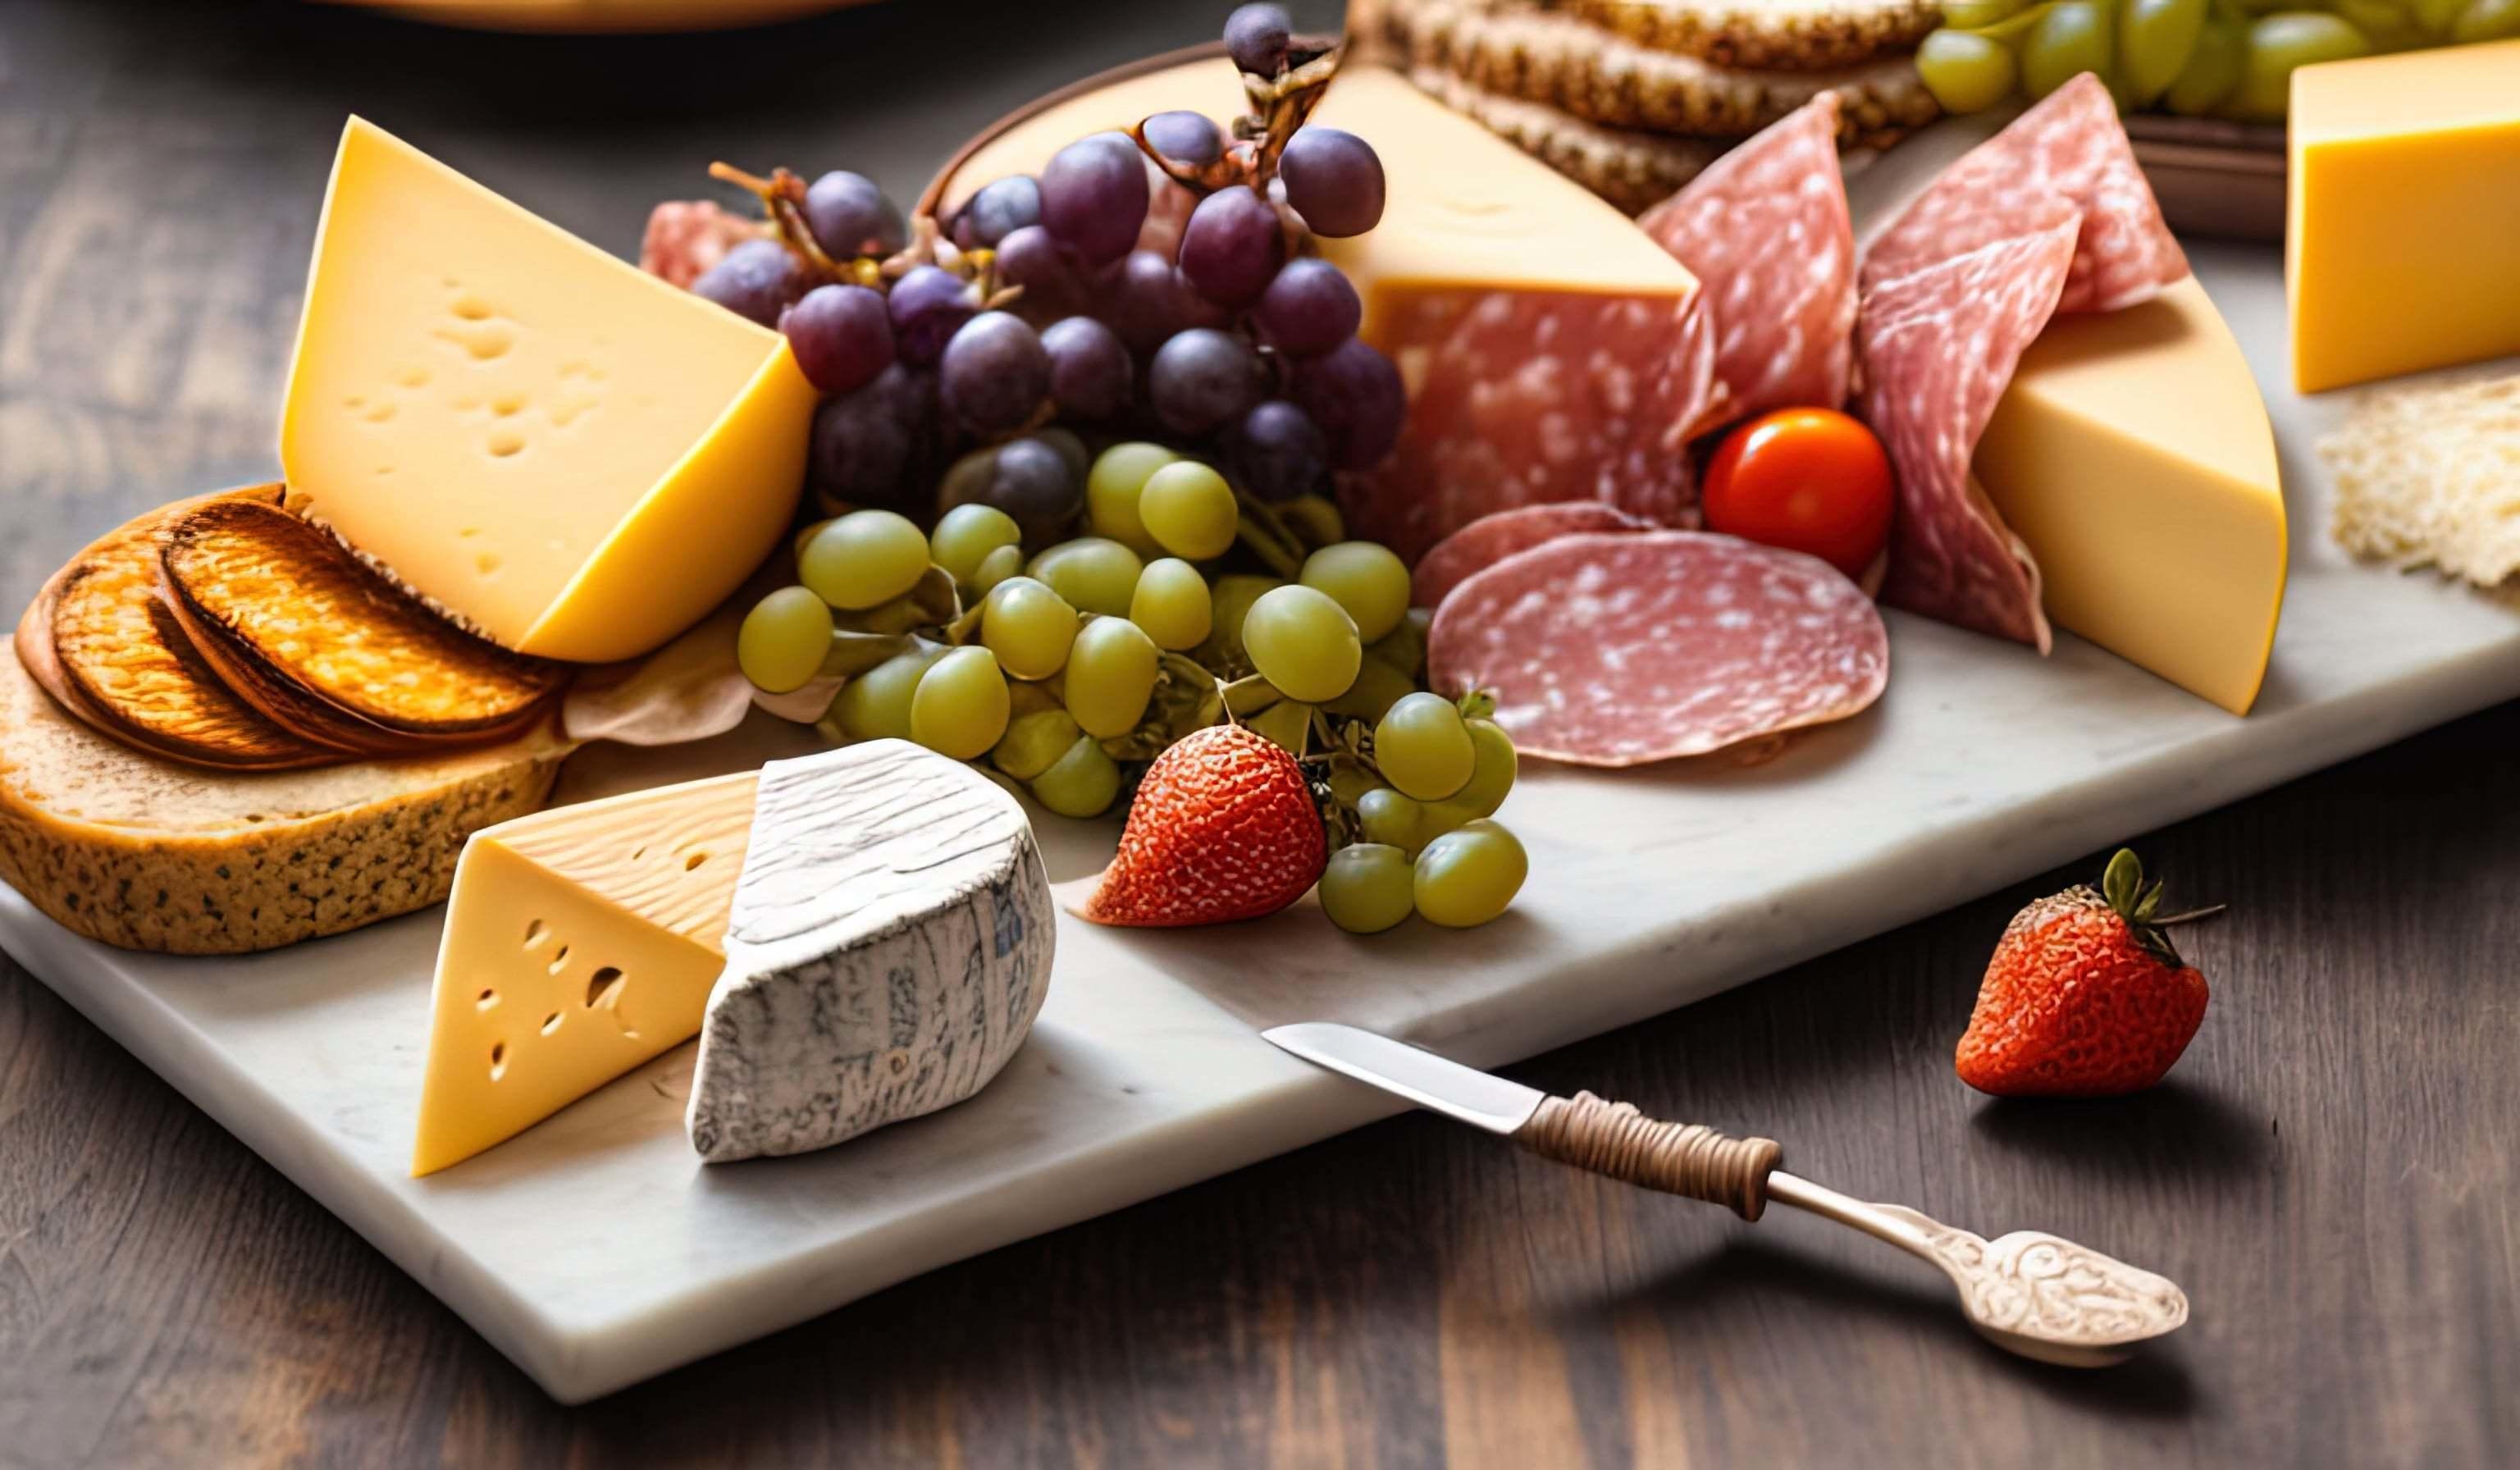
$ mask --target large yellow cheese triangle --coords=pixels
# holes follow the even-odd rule
[[[416,1177],[448,1167],[516,1135],[639,1064],[698,1034],[709,994],[723,966],[722,943],[734,892],[745,859],[759,777],[747,773],[549,811],[482,829],[465,847],[454,884],[433,987],[433,1016],[412,1170]]]
[[[519,651],[586,662],[635,657],[673,638],[736,589],[778,542],[799,496],[815,393],[779,336],[579,241],[355,117],[342,135],[320,229],[283,423],[281,456],[289,485],[308,512],[404,584],[479,633]]]
[[[2055,318],[2024,356],[1975,454],[1973,469],[2004,519],[2032,550],[2045,579],[2045,606],[2056,623],[2236,714],[2246,714],[2259,690],[2276,628],[2286,572],[2286,522],[2274,445],[2262,400],[2236,340],[2192,277],[2137,308]]]

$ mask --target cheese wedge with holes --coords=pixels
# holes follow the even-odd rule
[[[2026,352],[1974,455],[1973,471],[2011,529],[2031,548],[2043,575],[2045,606],[2056,623],[2236,714],[2246,714],[2261,688],[2280,614],[2287,563],[2287,524],[2273,441],[2262,399],[2235,338],[2192,277],[2169,287],[2155,300],[2116,312],[2058,316]]]
[[[657,280],[529,213],[356,117],[342,137],[324,209],[284,415],[281,455],[292,504],[429,604],[480,635],[518,651],[579,662],[631,658],[662,645],[733,592],[776,545],[800,496],[815,394],[779,334]]]

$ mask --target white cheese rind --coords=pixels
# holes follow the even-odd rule
[[[903,741],[885,739],[765,767],[726,938],[726,967],[709,999],[687,1121],[694,1147],[709,1163],[814,1150],[968,1098],[994,1078],[1022,1043],[1043,1002],[1055,951],[1056,915],[1045,870],[1023,811],[1012,797],[970,768]]]

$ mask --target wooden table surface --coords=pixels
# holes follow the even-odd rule
[[[0,961],[0,1464],[21,1465],[723,1462],[948,1465],[1915,1464],[2494,1464],[2520,1433],[2520,1221],[2512,1206],[2520,1103],[2518,707],[2504,707],[2162,833],[2129,833],[2183,899],[2228,898],[2233,914],[2184,941],[2217,991],[2204,1030],[2170,1083],[2128,1101],[2063,1106],[1990,1102],[1956,1083],[1949,1059],[1991,942],[2019,902],[2095,869],[2099,859],[1517,1070],[1538,1087],[1596,1090],[1661,1113],[1773,1133],[1805,1175],[1987,1230],[2042,1225],[2167,1272],[2192,1291],[2194,1324],[2124,1368],[2088,1374],[2022,1363],[1977,1342],[1924,1268],[1792,1211],[1762,1225],[1571,1174],[1427,1117],[1405,1118],[952,1269],[580,1409],[561,1409],[425,1292],[16,966]],[[326,7],[14,3],[0,14],[0,601],[13,610],[89,535],[161,500],[274,474],[274,423],[317,206],[342,114],[357,110],[592,240],[632,251],[649,201],[700,193],[707,161],[861,168],[907,196],[960,137],[1024,97],[1112,61],[1212,34],[1220,3],[908,0],[754,35],[596,42],[439,33]]]

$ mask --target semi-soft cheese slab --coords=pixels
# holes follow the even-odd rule
[[[362,119],[347,123],[324,206],[283,419],[281,456],[292,502],[411,591],[479,634],[519,652],[595,663],[632,657],[659,646],[732,593],[774,547],[799,499],[815,394],[779,334],[654,278],[542,220]]]

